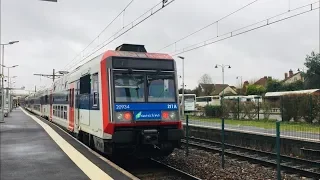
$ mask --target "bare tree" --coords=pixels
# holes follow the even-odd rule
[[[214,85],[212,83],[212,78],[207,74],[203,74],[200,78],[198,82],[199,84],[200,91],[199,94],[201,94],[203,96],[207,96],[211,94],[214,89]]]
[[[212,84],[212,77],[211,79],[210,75],[207,74],[203,74],[200,78],[198,82],[200,84]]]

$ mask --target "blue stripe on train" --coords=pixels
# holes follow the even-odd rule
[[[140,111],[147,110],[151,111],[156,110],[178,110],[178,104],[176,103],[117,103],[114,105],[114,109],[117,111],[129,110],[130,111]]]
[[[92,94],[79,94],[81,95],[76,95],[75,99],[75,103],[74,108],[90,110],[98,110],[100,109],[99,102],[99,94],[96,94],[96,104],[94,104],[94,95]],[[67,106],[69,103],[69,98],[67,102],[67,97],[65,96],[54,96],[54,98],[53,105],[57,104],[62,105],[66,104]]]

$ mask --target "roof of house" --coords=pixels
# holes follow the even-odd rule
[[[234,86],[230,86],[233,90],[237,91],[238,88]]]
[[[215,84],[201,84],[203,83],[199,84],[201,87],[202,88],[209,89],[210,88],[214,89]]]
[[[200,84],[201,88],[208,89],[206,90],[211,90],[211,94],[209,94],[213,96],[215,95],[219,95],[222,91],[228,87],[230,86],[227,84]]]
[[[214,89],[211,94],[212,95],[219,95],[222,91],[228,87],[230,86],[227,84],[214,84]]]
[[[290,91],[274,92],[267,92],[265,95],[265,97],[276,97],[292,94],[311,94],[317,92],[319,92],[320,90],[320,89],[310,89],[306,90],[294,91]]]
[[[268,81],[268,77],[266,76],[259,79],[259,80],[254,83],[254,85],[257,85],[266,86]]]

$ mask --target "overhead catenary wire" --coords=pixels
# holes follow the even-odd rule
[[[211,38],[189,46],[183,48],[174,52],[170,53],[173,56],[175,56],[204,47],[230,38],[256,30],[285,20],[304,14],[315,10],[319,9],[319,6],[315,7],[315,4],[319,3],[319,1],[313,3],[301,6],[286,12],[278,14],[269,18],[260,21],[240,28],[223,34],[217,37]],[[287,14],[288,14],[296,12],[296,14],[295,14],[278,19],[274,21],[270,20]],[[306,10],[299,12],[296,11],[309,7],[311,8]],[[248,28],[248,27],[252,27],[253,28],[242,31],[241,30]],[[262,23],[264,22],[266,22],[265,23],[259,26],[254,26]],[[237,32],[240,31],[241,31],[242,32]]]
[[[171,46],[172,45],[174,45],[179,42],[199,32],[200,32],[205,29],[210,27],[215,24],[217,24],[217,33],[218,31],[218,23],[230,16],[246,8],[260,0],[255,0],[251,2],[232,12],[213,22],[193,32],[185,36],[174,42],[169,44],[158,50],[155,52],[158,52]]]
[[[93,43],[94,43],[94,41],[98,39],[102,34],[104,32],[111,26],[116,19],[118,19],[118,18],[121,14],[125,14],[124,13],[128,7],[132,4],[134,0],[131,0],[118,14],[110,23],[106,26],[105,27],[90,43],[79,53],[63,68],[69,67],[68,66],[80,55]]]
[[[78,62],[76,63],[81,63],[87,59],[89,57],[109,44],[123,35],[146,20],[160,11],[175,1],[177,0],[169,0],[165,1],[161,0],[161,1],[145,12],[137,18],[129,23],[125,26],[112,35],[106,40],[104,42],[97,46],[97,49],[94,50],[81,60]],[[157,6],[162,5],[159,7]]]

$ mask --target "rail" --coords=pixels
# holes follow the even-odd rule
[[[274,153],[237,146],[229,144],[225,144],[225,154],[230,157],[236,158],[253,162],[268,166],[275,167],[275,169],[277,165],[276,158],[276,154]],[[281,158],[281,169],[287,172],[293,173],[294,174],[298,174],[302,176],[316,178],[320,178],[320,161],[315,161],[304,159],[293,157],[282,155]],[[189,146],[193,147],[207,151],[214,152],[221,152],[221,143],[219,142],[203,139],[199,138],[189,137]],[[183,139],[183,143],[187,143],[184,141]]]

